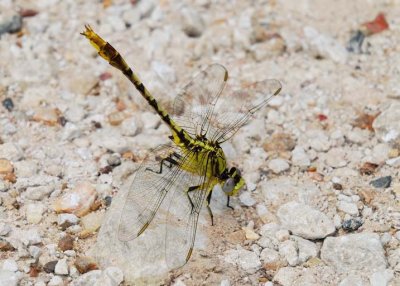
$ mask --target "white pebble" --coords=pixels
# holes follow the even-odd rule
[[[269,169],[270,169],[276,174],[278,174],[287,170],[291,167],[290,166],[287,162],[286,160],[278,158],[279,159],[274,159],[269,162],[268,165]]]

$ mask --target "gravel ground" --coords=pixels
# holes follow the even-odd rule
[[[0,5],[0,232],[0,285],[180,285],[342,285],[400,285],[400,81],[400,2],[395,0],[377,1],[312,0],[230,1],[196,0],[191,1],[151,0],[56,1],[52,0],[1,0]],[[224,195],[216,195],[211,205],[215,213],[215,225],[211,226],[206,211],[201,217],[194,254],[188,263],[180,269],[168,271],[153,261],[146,246],[152,236],[125,245],[115,240],[116,218],[135,169],[151,148],[168,141],[168,130],[125,78],[97,56],[86,40],[80,34],[88,23],[120,51],[160,102],[168,106],[173,102],[174,95],[192,76],[211,63],[221,63],[230,73],[228,88],[242,88],[253,82],[269,78],[280,79],[283,91],[224,147],[230,163],[242,170],[248,186],[232,202],[234,210],[224,207]]]

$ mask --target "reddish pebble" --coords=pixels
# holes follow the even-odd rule
[[[20,16],[23,17],[32,17],[38,14],[39,12],[33,9],[24,9],[22,8],[19,12]]]
[[[99,77],[99,79],[102,81],[104,81],[108,79],[112,78],[112,74],[107,72],[102,73]]]
[[[74,239],[73,237],[69,235],[66,235],[60,239],[58,243],[58,248],[63,251],[70,250],[74,249],[73,248],[74,243]]]
[[[379,13],[374,20],[363,24],[365,26],[367,30],[370,34],[374,34],[379,33],[389,28],[389,26],[383,13]]]

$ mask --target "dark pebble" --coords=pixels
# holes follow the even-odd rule
[[[348,220],[345,220],[342,224],[343,231],[344,230],[348,232],[357,230],[358,228],[362,226],[363,222],[362,222],[361,218],[352,218]]]
[[[370,182],[371,185],[376,188],[386,188],[390,187],[392,179],[392,177],[390,176],[386,176],[374,180]]]
[[[343,188],[343,186],[341,184],[337,183],[333,183],[333,188],[336,190],[342,190]]]
[[[111,196],[107,196],[104,198],[105,204],[107,207],[111,205],[112,199],[112,197]]]
[[[14,104],[11,98],[7,98],[2,101],[2,105],[9,111],[11,112],[14,107]]]
[[[43,270],[47,273],[54,273],[55,269],[55,267],[58,261],[56,259],[55,261],[51,261],[46,263],[43,267]]]
[[[9,33],[13,33],[17,32],[21,29],[22,25],[22,19],[21,15],[17,14],[16,14],[12,16],[4,19],[1,23],[0,21],[0,37],[2,34]]]
[[[74,238],[72,236],[68,235],[66,235],[59,240],[58,244],[58,248],[63,251],[70,250],[74,249],[73,248],[74,242]]]

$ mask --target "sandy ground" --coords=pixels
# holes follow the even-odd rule
[[[1,0],[0,5],[0,221],[0,285],[222,285],[400,285],[400,100],[399,69],[400,1],[306,1],[215,1],[211,0],[175,1],[164,0],[120,1],[59,1],[49,0],[23,1]],[[122,74],[103,61],[80,33],[88,23],[103,37],[119,50],[156,98],[170,111],[175,96],[195,74],[214,63],[222,64],[229,72],[228,86],[220,99],[229,102],[233,89],[247,89],[255,82],[273,78],[281,82],[283,90],[223,147],[230,165],[240,168],[247,184],[238,197],[232,198],[233,210],[225,207],[225,196],[217,191],[211,204],[216,221],[212,227],[206,210],[201,214],[194,254],[184,267],[170,271],[160,266],[156,249],[162,249],[164,235],[151,228],[141,239],[124,244],[115,238],[119,215],[136,169],[152,148],[168,142],[169,130]],[[242,104],[231,101],[232,111],[239,110]],[[369,24],[381,12],[385,18]]]

